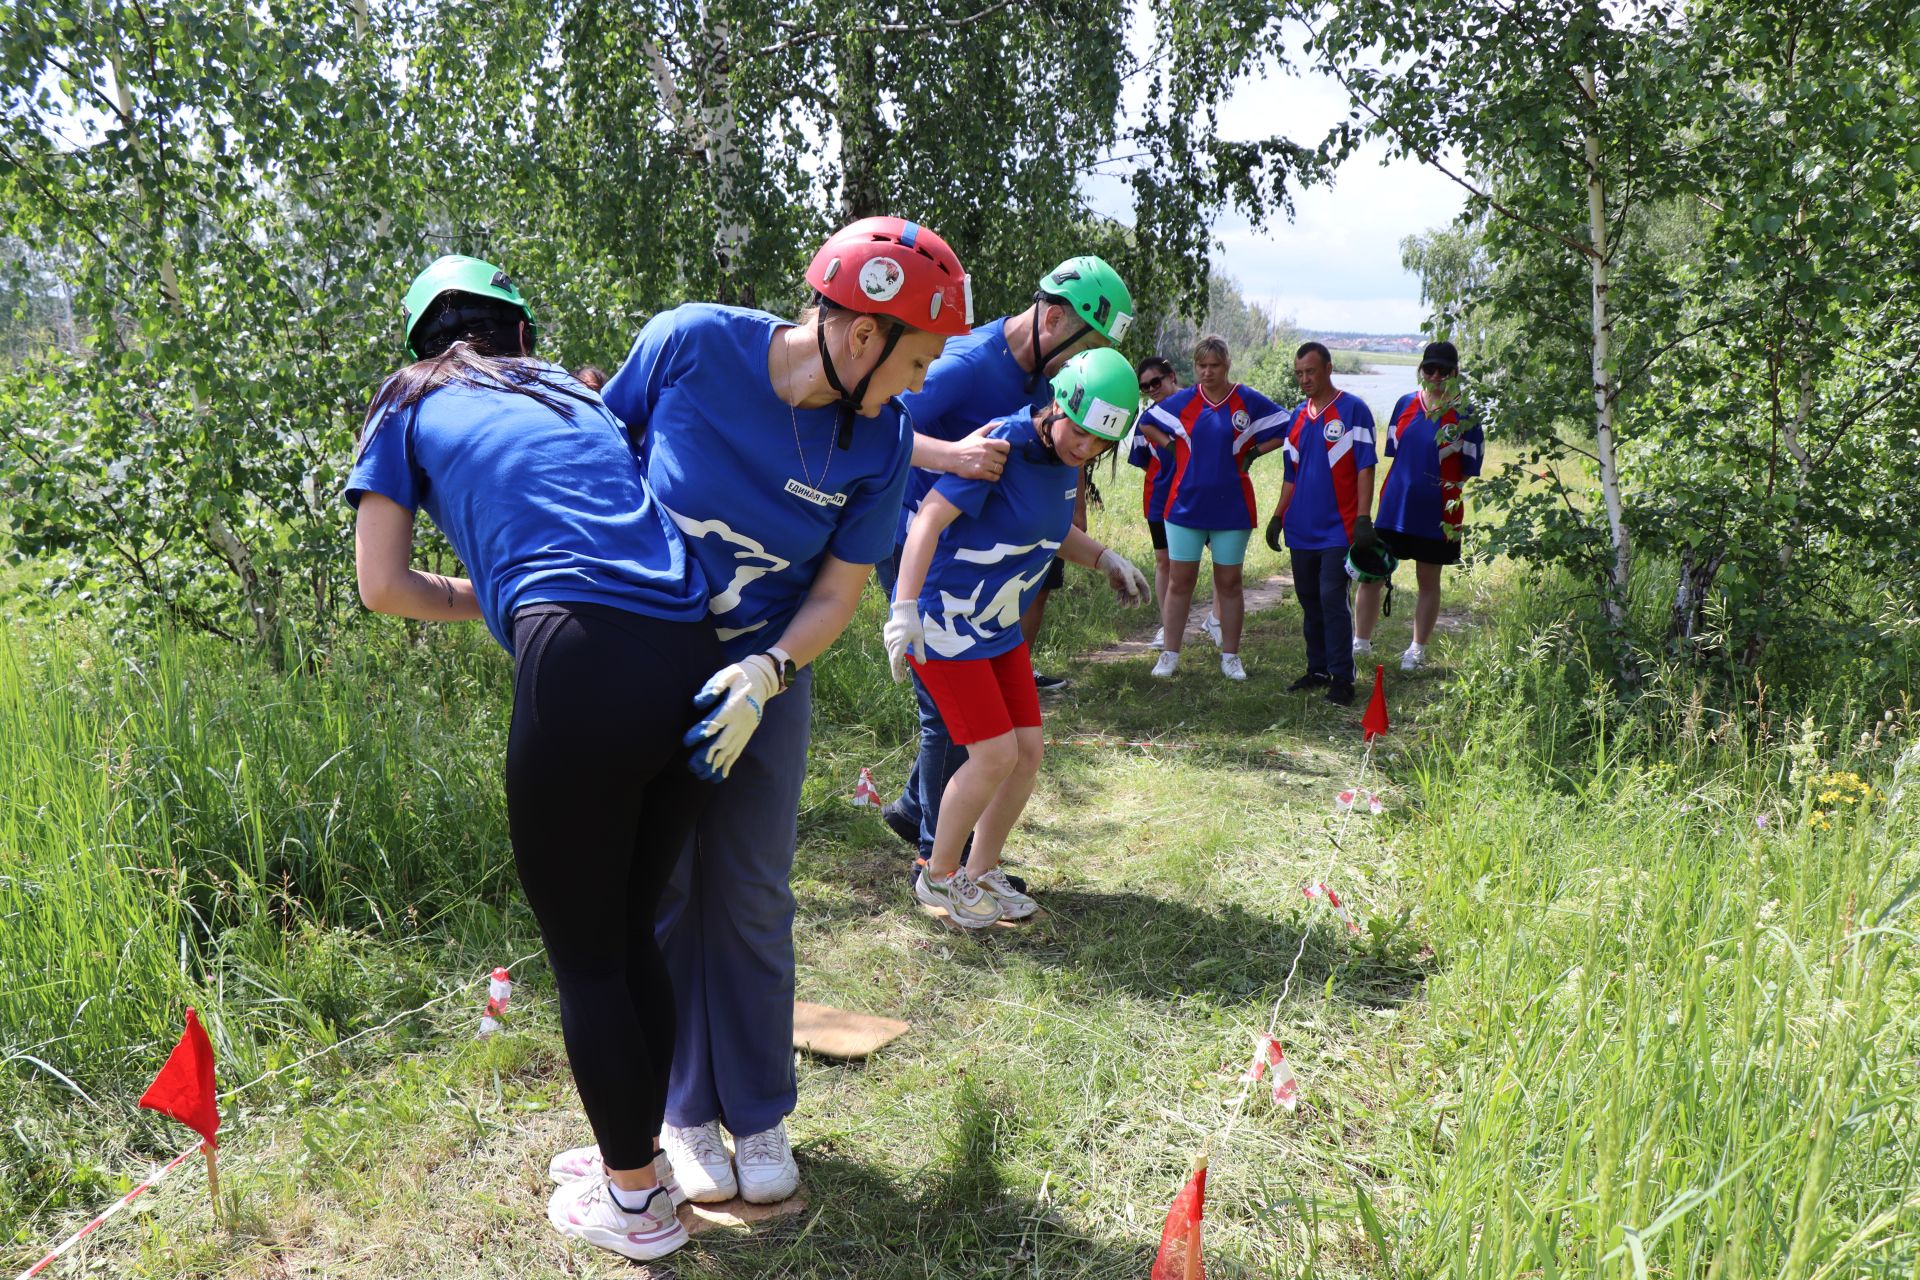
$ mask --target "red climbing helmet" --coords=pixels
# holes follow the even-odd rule
[[[972,325],[971,282],[956,254],[938,234],[913,222],[889,215],[858,220],[828,237],[805,272],[808,284],[827,302],[854,312],[887,316],[913,328],[948,337],[966,336]]]

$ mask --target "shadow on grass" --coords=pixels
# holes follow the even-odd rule
[[[1008,1190],[1001,1158],[1009,1121],[982,1090],[963,1080],[951,1100],[928,1118],[945,1134],[941,1162],[918,1175],[897,1179],[826,1144],[812,1144],[799,1152],[809,1209],[780,1228],[746,1237],[709,1233],[670,1270],[653,1267],[658,1280],[717,1280],[721,1277],[858,1277],[862,1280],[923,1280],[927,1277],[1045,1276],[1052,1280],[1107,1280],[1143,1276],[1151,1265],[1151,1241],[1135,1245],[1092,1237],[1067,1225],[1050,1204]]]

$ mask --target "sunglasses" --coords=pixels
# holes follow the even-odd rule
[[[1457,374],[1457,367],[1434,365],[1424,365],[1418,370],[1419,376],[1434,378],[1453,376]]]
[[[1151,378],[1138,384],[1142,392],[1151,392],[1160,385],[1168,380],[1169,375],[1163,374],[1157,374]]]

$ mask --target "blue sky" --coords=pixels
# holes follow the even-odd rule
[[[1376,143],[1346,163],[1331,186],[1295,192],[1295,219],[1276,218],[1256,232],[1238,212],[1230,212],[1215,222],[1216,266],[1238,280],[1244,294],[1309,329],[1393,333],[1416,331],[1424,315],[1417,279],[1399,265],[1402,238],[1449,223],[1463,207],[1463,193],[1449,179],[1414,161],[1385,162],[1385,147]],[[1281,132],[1301,142],[1313,142],[1349,111],[1346,91],[1325,75],[1279,73],[1269,64],[1266,75],[1243,77],[1219,115],[1225,137],[1246,140]],[[1126,188],[1115,180],[1088,183],[1087,194],[1098,209],[1130,222]],[[1135,8],[1134,40],[1152,36],[1141,10]],[[1288,44],[1299,51],[1305,32],[1294,32]],[[1131,92],[1143,92],[1145,77],[1136,77]]]

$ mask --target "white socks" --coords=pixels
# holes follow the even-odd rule
[[[608,1188],[615,1205],[629,1214],[636,1214],[644,1212],[653,1196],[665,1190],[659,1186],[631,1191],[627,1191],[610,1182]]]

